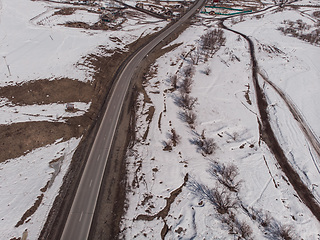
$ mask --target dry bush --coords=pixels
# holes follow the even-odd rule
[[[205,154],[209,155],[213,153],[216,148],[216,145],[213,138],[207,138],[203,140],[202,141],[202,149]]]
[[[210,188],[206,186],[195,181],[191,181],[188,183],[188,187],[194,194],[198,196],[202,199],[204,199],[208,201],[214,206],[218,213],[223,214],[228,213],[230,209],[235,209],[237,205],[237,201],[236,201],[235,197],[232,196],[230,192],[225,189],[215,186],[214,188]]]
[[[244,221],[242,221],[238,223],[237,228],[237,232],[239,236],[240,237],[243,239],[252,239],[252,237],[251,237],[253,233],[252,229],[251,229],[250,225],[249,225]]]
[[[226,187],[231,191],[236,192],[238,192],[241,185],[241,181],[237,181],[234,179],[238,176],[239,172],[237,167],[233,164],[226,165],[222,164],[220,165],[217,163],[213,164],[212,163],[208,171],[211,175],[218,179],[218,181]]]
[[[234,239],[245,239],[250,240],[254,239],[252,237],[253,232],[252,229],[249,224],[244,221],[239,221],[236,216],[232,211],[229,211],[228,213],[222,216],[221,221],[228,226],[229,234],[231,234],[237,237],[237,238]]]
[[[190,52],[190,58],[192,62],[192,64],[197,65],[198,65],[199,62],[202,54],[202,52],[201,48],[197,47],[198,48],[194,48],[192,52]]]
[[[287,240],[291,240],[296,239],[296,236],[293,230],[292,226],[285,225],[281,225],[279,229],[279,235],[280,239]]]
[[[307,24],[301,20],[300,19],[296,21],[284,20],[282,23],[286,26],[277,28],[286,35],[288,35],[310,43],[316,45],[320,45],[320,30],[317,25],[320,23],[316,23],[314,26],[316,29],[308,33],[304,33],[309,30],[312,26]]]
[[[181,137],[176,133],[175,129],[171,129],[171,134],[170,139],[172,143],[173,146],[177,146],[175,145],[179,144]]]
[[[191,126],[193,126],[195,122],[196,118],[196,114],[192,111],[191,110],[187,110],[184,112],[184,116],[185,122],[186,122]]]
[[[175,75],[171,75],[170,77],[170,81],[172,86],[174,89],[175,91],[177,88],[177,86],[178,78],[176,74]]]
[[[183,69],[183,74],[185,77],[186,78],[192,78],[195,72],[195,69],[193,65],[189,65],[184,68]]]
[[[208,155],[214,154],[213,153],[216,148],[216,145],[213,138],[207,138],[204,133],[204,131],[203,129],[201,136],[197,138],[192,140],[191,142],[196,145],[198,146],[198,148],[202,150],[203,154]]]
[[[204,70],[204,72],[206,75],[210,75],[211,72],[211,68],[207,66]]]
[[[164,145],[163,151],[171,151],[172,149],[172,144],[173,144],[171,140],[167,140],[169,141],[163,141],[163,145]]]
[[[299,239],[298,235],[290,225],[283,225],[275,219],[267,212],[263,212],[263,210],[256,210],[252,208],[251,208],[249,212],[249,214],[253,220],[257,221],[260,225],[264,229],[266,237],[271,240],[288,240]]]
[[[191,87],[193,83],[193,81],[191,77],[185,77],[183,81],[180,86],[180,93],[190,93],[191,91]]]
[[[189,95],[190,94],[183,93],[185,94],[181,94],[179,101],[179,105],[184,108],[188,110],[192,110],[194,106],[197,101],[197,98],[194,98]]]

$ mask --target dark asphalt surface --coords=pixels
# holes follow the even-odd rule
[[[196,12],[199,7],[203,4],[204,0],[199,0],[183,17],[160,34],[146,45],[132,57],[119,76],[111,96],[93,145],[79,185],[61,238],[63,240],[78,240],[87,239],[88,237],[99,193],[100,188],[111,147],[122,106],[125,97],[132,77],[135,71],[138,67],[140,63],[147,54],[166,37]]]

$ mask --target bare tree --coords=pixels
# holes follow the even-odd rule
[[[239,190],[241,183],[241,181],[237,181],[234,179],[238,176],[239,172],[237,167],[233,164],[226,165],[222,164],[214,163],[216,164],[211,164],[210,168],[208,171],[211,175],[217,178],[219,182],[229,189],[231,191],[237,192]]]
[[[204,138],[206,139],[202,140],[202,149],[205,154],[209,155],[213,153],[216,148],[216,145],[213,138]]]
[[[192,142],[198,146],[203,152],[203,154],[209,155],[213,153],[216,148],[216,145],[213,138],[207,138],[205,135],[205,133],[203,129],[201,136],[196,139],[195,138]]]
[[[179,101],[179,105],[184,108],[188,110],[192,110],[194,106],[197,101],[197,98],[194,98],[189,95],[190,94],[183,93],[185,94],[181,94]]]
[[[231,193],[227,191],[224,189],[222,189],[217,186],[211,189],[206,186],[195,181],[191,181],[188,185],[188,188],[202,199],[208,200],[216,209],[218,213],[223,214],[228,213],[229,209],[236,208],[237,203],[234,197],[232,197]]]
[[[248,224],[244,221],[240,221],[242,222],[238,222],[237,227],[237,234],[239,235],[240,239],[243,238],[241,239],[246,239],[248,240],[253,238],[251,237],[253,233],[253,232],[249,224]]]
[[[185,77],[183,81],[180,86],[180,92],[183,93],[189,93],[191,92],[191,88],[193,81],[191,77]]]
[[[195,47],[191,53],[190,51],[190,58],[192,62],[192,64],[197,65],[198,65],[199,62],[202,54],[202,51],[200,47],[196,47],[196,49]]]
[[[211,56],[212,57],[217,50],[223,45],[225,44],[226,40],[226,38],[225,38],[222,30],[220,29],[215,29],[209,31],[203,35],[202,35],[200,39],[201,39],[202,49],[208,52]]]

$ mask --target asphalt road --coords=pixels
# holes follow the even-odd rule
[[[69,214],[61,238],[63,240],[83,240],[88,238],[89,233],[103,176],[109,154],[125,96],[127,92],[132,76],[145,56],[157,45],[180,25],[196,12],[196,11],[203,4],[204,0],[199,0],[181,19],[164,31],[151,41],[135,54],[124,68],[117,81],[102,120],[93,145],[81,179]]]

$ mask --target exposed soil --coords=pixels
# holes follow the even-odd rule
[[[91,120],[83,116],[81,117],[76,117],[66,122],[68,123],[52,122],[27,122],[17,123],[9,125],[0,125],[0,137],[1,141],[0,146],[0,162],[3,162],[9,159],[15,158],[24,155],[34,149],[48,145],[54,143],[58,139],[63,138],[64,140],[68,140],[73,137],[80,137]]]
[[[41,195],[37,197],[37,199],[32,207],[27,210],[16,225],[14,226],[17,227],[18,227],[24,223],[27,218],[34,214],[35,211],[37,210],[41,203],[44,195],[42,193]]]
[[[94,93],[94,88],[93,83],[89,83],[81,82],[76,80],[66,78],[51,80],[45,79],[33,81],[29,81],[25,83],[11,86],[7,86],[0,88],[0,97],[4,97],[9,99],[13,104],[18,105],[46,104],[57,103],[64,103],[76,101],[83,102],[87,102],[87,103],[91,101]]]

